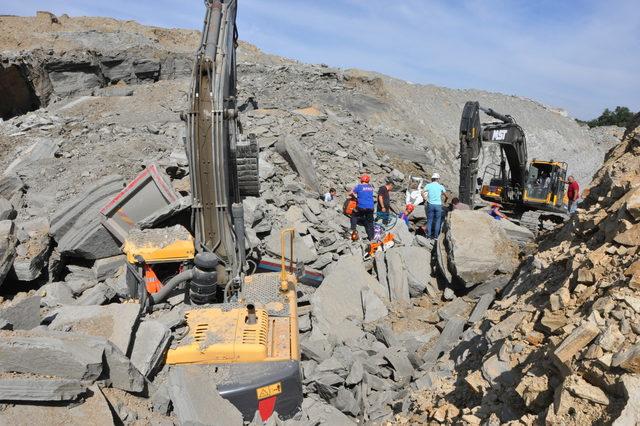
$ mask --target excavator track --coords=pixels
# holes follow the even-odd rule
[[[524,212],[520,218],[520,225],[525,227],[528,229],[537,237],[540,232],[541,223],[540,218],[543,212],[537,211],[531,210],[533,211],[528,211]]]
[[[259,150],[256,138],[249,138],[249,144],[237,145],[236,150],[236,160],[238,180],[238,185],[241,197],[246,197],[251,196],[258,197],[260,193],[259,166]]]

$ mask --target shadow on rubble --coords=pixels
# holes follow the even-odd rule
[[[490,346],[488,341],[481,335],[477,335],[473,339],[461,343],[451,351],[450,356],[453,360],[465,359],[455,367],[458,375],[452,391],[445,395],[445,400],[459,407],[480,407],[476,415],[482,418],[487,418],[494,414],[504,423],[519,419],[527,413],[537,415],[544,411],[553,401],[553,389],[560,383],[556,375],[551,375],[557,383],[552,383],[546,391],[531,395],[527,402],[516,389],[526,376],[544,376],[545,368],[554,368],[549,366],[545,366],[545,354],[538,350],[531,353],[520,363],[515,368],[504,371],[492,378],[492,383],[486,381],[487,376],[483,370],[483,359],[498,357],[501,350],[506,343],[504,339],[496,342]],[[480,371],[484,377],[483,383],[486,387],[479,383],[475,384],[471,378],[469,383],[465,378],[476,371]],[[490,325],[486,322],[481,328],[485,335]],[[527,397],[526,388],[519,391]],[[495,367],[488,366],[485,370],[491,370]]]

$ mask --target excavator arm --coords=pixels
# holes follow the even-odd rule
[[[237,0],[207,0],[205,18],[200,45],[196,55],[189,100],[189,110],[186,115],[187,123],[186,149],[190,167],[190,177],[192,196],[192,225],[197,252],[213,252],[224,267],[224,273],[219,273],[219,281],[228,280],[225,298],[232,281],[240,285],[245,258],[244,225],[241,195],[257,195],[259,184],[257,170],[257,147],[255,139],[248,144],[241,143],[239,132],[236,85],[236,55],[237,33],[236,24]],[[242,193],[248,186],[251,194]],[[242,170],[241,180],[238,175],[239,166]]]
[[[526,140],[523,129],[519,126],[511,116],[501,114],[489,108],[482,108],[477,101],[469,101],[464,105],[460,127],[460,172],[459,197],[462,202],[472,206],[478,174],[480,157],[484,143],[498,143],[501,151],[501,177],[504,182],[509,181],[511,191],[505,191],[503,196],[507,202],[520,202],[527,175],[527,151]],[[500,121],[483,125],[480,120],[480,111]],[[507,173],[506,163],[510,167]]]

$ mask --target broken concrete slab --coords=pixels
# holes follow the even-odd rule
[[[136,332],[130,359],[132,363],[145,377],[149,377],[158,367],[168,347],[171,334],[170,329],[159,321],[147,320],[141,323]]]
[[[212,382],[201,372],[201,368],[207,366],[180,366],[172,367],[169,373],[169,392],[176,416],[181,425],[243,425],[242,414],[228,401],[220,396]]]
[[[466,319],[455,316],[448,321],[433,348],[432,348],[426,352],[423,358],[424,365],[420,368],[424,370],[432,366],[441,355],[449,351],[458,343],[463,332]]]
[[[636,344],[625,350],[615,354],[612,360],[612,365],[616,367],[620,367],[630,372],[635,373],[640,373],[640,344]]]
[[[308,397],[303,400],[302,411],[308,418],[314,422],[319,422],[316,424],[337,425],[355,425],[356,423],[336,408],[318,399]]]
[[[466,320],[456,316],[455,316],[448,321],[437,340],[435,346],[427,351],[422,358],[423,364],[420,369],[425,370],[434,364],[440,356],[449,351],[460,341],[460,337],[462,334]]]
[[[326,334],[335,334],[336,330],[344,327],[348,319],[363,322],[364,315],[361,292],[363,288],[369,288],[375,291],[375,287],[380,285],[366,270],[360,256],[345,256],[334,264],[322,284],[311,297],[312,313],[314,320],[314,327]]]
[[[574,355],[597,337],[600,331],[596,325],[590,322],[586,321],[578,327],[567,337],[563,341],[556,349],[553,353],[555,360],[556,360],[563,364],[570,362]]]
[[[378,280],[383,290],[383,296],[386,300],[390,300],[389,290],[387,276],[387,269],[385,257],[385,252],[380,251],[376,253],[374,257],[375,268]]]
[[[94,385],[89,389],[87,397],[83,403],[71,406],[22,404],[6,405],[2,412],[2,422],[8,425],[16,425],[20,424],[31,425],[37,425],[52,424],[53,420],[55,424],[64,425],[82,425],[103,426],[112,426],[114,422],[109,405],[104,396],[98,387]]]
[[[523,246],[527,243],[535,240],[535,235],[528,228],[519,225],[509,220],[500,220],[496,221],[500,226],[506,233],[507,237],[521,246]]]
[[[38,289],[38,295],[41,296],[41,304],[48,307],[54,307],[74,304],[75,302],[71,289],[67,286],[65,282],[53,282],[45,285]]]
[[[16,297],[10,302],[0,305],[0,318],[5,320],[12,325],[12,330],[30,330],[40,325],[42,317],[40,313],[41,297],[36,295],[32,296]]]
[[[106,258],[98,259],[94,262],[92,269],[94,276],[97,281],[103,281],[107,278],[112,277],[121,267],[125,265],[126,259],[126,255],[118,255],[110,257]]]
[[[26,373],[80,380],[91,382],[97,380],[103,370],[103,357],[104,349],[98,346],[87,344],[86,340],[69,333],[48,335],[40,333],[16,335],[14,333],[0,332],[0,372],[7,372]]]
[[[116,291],[110,286],[103,282],[101,282],[82,293],[82,295],[77,299],[76,304],[80,306],[101,305],[110,301],[116,296]]]
[[[431,251],[422,247],[408,247],[398,247],[407,271],[409,290],[411,297],[418,297],[424,293],[430,281],[432,271],[431,268]]]
[[[332,405],[344,413],[347,413],[353,416],[357,416],[360,412],[360,407],[357,401],[352,392],[347,389],[343,388],[339,388],[337,392],[336,396],[332,401]]]
[[[388,310],[383,301],[369,288],[361,288],[362,306],[364,313],[363,323],[367,323],[374,322],[388,315]]]
[[[128,303],[124,304],[112,304],[104,306],[65,306],[57,309],[50,313],[53,318],[48,328],[52,330],[67,331],[94,336],[104,337],[110,341],[121,351],[126,354],[128,350],[133,329],[138,319],[140,307],[138,303]]]
[[[276,150],[291,163],[292,167],[300,176],[305,185],[318,194],[321,194],[319,182],[313,162],[313,160],[307,150],[303,145],[301,141],[290,134],[287,134],[284,139],[276,143]]]
[[[410,298],[408,273],[408,269],[403,259],[404,257],[399,247],[393,247],[385,252],[385,257],[387,268],[387,279],[389,290],[390,300],[396,302],[409,302]]]
[[[73,400],[86,391],[87,386],[78,380],[47,378],[28,375],[24,375],[4,377],[0,374],[0,401],[62,401]]]
[[[14,173],[4,173],[0,178],[0,196],[4,198],[10,202],[13,206],[17,205],[16,201],[17,201],[21,198],[26,186],[19,176]]]
[[[13,269],[16,273],[16,277],[21,281],[33,281],[41,275],[48,257],[51,244],[51,237],[49,237],[49,221],[45,218],[38,218],[21,224],[18,230],[18,238],[21,242],[16,248],[16,257],[13,262]]]
[[[508,336],[512,335],[514,331],[523,321],[531,315],[527,312],[515,312],[500,322],[496,324],[488,331],[486,336],[489,342],[495,343],[499,340],[503,339]]]
[[[18,154],[18,156],[4,169],[3,176],[9,176],[14,174],[36,162],[52,158],[54,158],[54,154],[59,150],[60,141],[49,139],[39,138],[31,145]]]
[[[472,324],[477,322],[483,319],[486,312],[491,304],[495,298],[495,295],[492,293],[487,293],[480,297],[469,318],[468,322]]]
[[[390,348],[382,353],[389,362],[394,370],[394,381],[405,384],[409,382],[413,374],[414,369],[409,359],[406,351],[399,348]]]
[[[14,225],[12,221],[8,220],[0,221],[0,284],[1,286],[13,264],[13,262],[16,256],[16,249],[17,239]]]
[[[3,220],[14,219],[15,217],[16,212],[11,202],[5,198],[1,196],[0,197],[0,221]]]
[[[570,393],[579,398],[585,399],[592,402],[603,405],[609,405],[610,399],[603,390],[598,387],[591,384],[586,381],[578,375],[573,375],[565,380],[565,387]]]
[[[512,273],[518,265],[518,247],[508,239],[504,230],[495,222],[498,222],[485,212],[466,210],[453,210],[447,219],[446,232],[446,243],[449,270],[468,288],[472,287],[488,279],[497,273]]]
[[[96,259],[113,256],[120,254],[120,244],[102,224],[99,209],[124,187],[124,182],[120,176],[113,175],[104,178],[90,187],[83,193],[63,206],[52,216],[50,233],[58,244],[58,251],[69,256],[90,259]]]
[[[308,264],[315,262],[319,258],[315,248],[305,244],[303,240],[299,237],[294,240],[293,251],[294,260]],[[273,255],[280,257],[282,256],[281,231],[278,229],[273,229],[265,242],[267,251]],[[285,252],[284,254],[287,260],[291,253],[291,243],[290,238],[286,237],[285,240]]]
[[[454,300],[438,310],[438,316],[443,320],[447,321],[455,317],[466,319],[468,316],[469,306],[463,298],[459,297]]]
[[[640,424],[640,376],[625,374],[621,378],[626,399],[624,407],[618,418],[613,422],[612,426],[628,426]]]

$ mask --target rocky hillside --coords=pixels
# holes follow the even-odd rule
[[[574,164],[571,170],[584,182],[596,171],[619,129],[587,130],[558,112],[529,100],[497,94],[415,85],[372,73],[303,64],[263,53],[243,43],[239,50],[239,102],[245,138],[255,134],[260,146],[261,197],[244,199],[246,229],[252,256],[280,256],[279,228],[296,228],[296,259],[325,276],[320,287],[299,284],[299,321],[304,400],[297,418],[284,424],[419,423],[483,423],[548,421],[561,423],[610,422],[620,415],[635,416],[633,395],[637,365],[635,284],[638,277],[638,135],[630,128],[622,144],[613,149],[597,174],[584,211],[543,242],[538,253],[531,232],[508,221],[496,222],[482,210],[448,214],[444,233],[435,245],[420,234],[425,209],[416,208],[407,225],[401,219],[391,228],[396,246],[364,259],[365,244],[346,238],[349,222],[339,205],[361,171],[370,171],[377,186],[388,176],[401,184],[408,174],[439,172],[455,187],[458,120],[463,103],[470,98],[516,117],[527,131],[533,156],[548,156]],[[202,393],[200,382],[180,367],[165,365],[165,351],[186,337],[184,296],[179,293],[145,313],[127,292],[124,259],[116,233],[103,226],[99,210],[142,170],[158,170],[172,198],[171,212],[189,210],[190,189],[180,114],[185,109],[197,32],[144,27],[136,23],[97,18],[73,18],[42,13],[33,18],[0,17],[0,167],[0,416],[6,423],[40,424],[53,417],[69,424],[204,424],[222,412],[230,416],[226,424],[243,424],[239,413],[215,392]],[[142,229],[169,226],[160,210],[134,224]],[[339,188],[339,202],[323,203],[317,196],[331,185]],[[173,235],[185,228],[137,231]],[[402,193],[393,194],[396,208],[403,205]]]
[[[586,207],[558,232],[541,242],[539,251],[525,260],[493,306],[479,319],[468,319],[468,329],[459,335],[460,343],[438,360],[441,367],[431,372],[433,381],[414,394],[411,422],[434,420],[475,424],[501,424],[515,421],[519,424],[602,424],[631,425],[640,422],[640,406],[636,397],[639,389],[640,357],[638,318],[640,311],[640,116],[637,115],[626,132],[622,143],[608,153],[605,163],[595,175]]]
[[[455,190],[457,183],[457,130],[464,101],[477,99],[484,105],[514,116],[526,130],[532,157],[548,157],[569,162],[571,171],[583,182],[588,181],[615,140],[615,135],[592,132],[554,110],[528,99],[472,90],[454,90],[432,86],[417,85],[369,72],[333,69],[320,65],[308,65],[266,54],[251,46],[242,44],[239,55],[240,99],[261,111],[244,117],[246,131],[256,133],[265,147],[284,134],[299,136],[306,149],[313,153],[317,167],[331,163],[341,164],[336,174],[319,170],[321,187],[333,183],[352,182],[351,176],[335,176],[348,173],[356,175],[363,167],[386,173],[393,168],[416,173],[438,170]],[[0,17],[2,32],[0,36],[0,86],[5,92],[0,98],[0,112],[4,119],[48,105],[51,113],[63,103],[82,95],[93,95],[91,102],[104,102],[106,96],[141,95],[148,111],[161,108],[165,114],[148,113],[156,128],[177,120],[177,113],[183,109],[194,50],[199,37],[197,31],[171,30],[143,26],[133,22],[99,18],[72,18],[40,13],[35,18]],[[149,120],[126,120],[130,110],[136,115],[146,113],[135,100],[120,100],[107,125],[129,127],[135,134],[135,122],[142,126]],[[294,112],[309,107],[319,110],[312,117]],[[6,143],[10,146],[21,146],[19,138]],[[165,144],[172,143],[161,136],[152,138]],[[118,166],[130,159],[130,155],[122,155]],[[124,84],[130,89],[104,87]],[[143,93],[157,92],[153,100]],[[167,87],[163,80],[177,80]],[[152,82],[164,88],[154,91]],[[93,126],[88,126],[87,133],[93,133]],[[114,151],[118,150],[119,141],[115,141]],[[76,107],[84,110],[91,104]],[[176,135],[169,131],[168,139]]]

